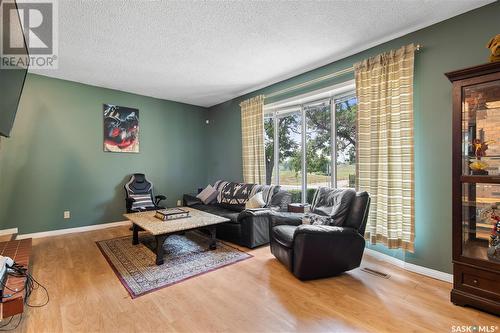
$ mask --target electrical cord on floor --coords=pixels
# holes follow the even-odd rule
[[[20,324],[22,320],[23,314],[21,314],[23,313],[19,314],[19,318],[15,326],[8,328],[4,328],[8,326],[9,326],[12,321],[12,319],[16,316],[12,316],[7,323],[1,326],[0,327],[0,331],[9,331],[17,329]]]
[[[49,294],[45,286],[40,283],[29,273],[28,269],[21,265],[15,263],[10,267],[8,267],[7,275],[15,277],[22,277],[26,278],[26,282],[21,290],[13,290],[6,286],[4,282],[1,283],[4,288],[8,289],[11,293],[8,297],[11,297],[16,294],[20,292],[25,291],[24,303],[29,307],[37,308],[38,307],[42,307],[48,304],[50,299]],[[32,304],[28,302],[31,296],[33,291],[39,289],[37,288],[42,288],[46,295],[46,300],[38,304]],[[0,326],[0,331],[10,331],[16,329],[21,323],[23,314],[22,313],[19,315],[19,319],[15,326],[10,328],[4,328],[10,325],[12,321],[15,316],[12,316],[6,324]],[[7,298],[7,296],[3,297]]]

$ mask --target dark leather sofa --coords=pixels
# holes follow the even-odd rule
[[[279,261],[285,265],[295,276],[302,280],[330,277],[355,268],[360,265],[365,245],[364,234],[369,208],[370,198],[367,192],[360,192],[353,195],[349,203],[340,226],[301,224],[305,214],[276,212],[270,216],[271,251]],[[321,213],[321,209],[315,211]]]
[[[285,191],[280,191],[273,196],[273,206],[268,208],[258,209],[229,209],[215,202],[210,204],[205,204],[195,196],[187,194],[183,196],[184,205],[213,214],[225,217],[232,221],[225,223],[217,225],[216,234],[217,238],[231,242],[249,248],[254,248],[269,243],[269,215],[273,212],[284,210],[291,201],[291,194]]]

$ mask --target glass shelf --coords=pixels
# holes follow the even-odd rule
[[[494,217],[495,214],[500,215],[500,184],[482,183],[462,183],[462,244],[462,256],[483,260],[490,260],[486,254],[490,244],[490,236],[496,221]]]
[[[468,175],[465,175],[461,176],[461,182],[466,183],[483,183],[500,184],[500,175],[498,176],[488,176],[490,175],[484,176],[479,175],[477,176]]]

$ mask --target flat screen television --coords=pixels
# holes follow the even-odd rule
[[[7,69],[0,65],[0,136],[9,137],[13,126],[28,69],[27,65],[11,69]],[[2,38],[1,42],[4,43],[9,37],[8,41],[12,41],[16,44],[16,48],[20,45],[22,45],[20,54],[27,58],[28,52],[25,41],[22,27],[19,18],[18,11],[14,11],[14,14],[9,14],[9,29],[2,29]],[[4,65],[4,58],[11,56],[2,51],[0,60]],[[3,12],[0,18],[0,24],[5,24]],[[0,6],[7,1],[0,0]]]

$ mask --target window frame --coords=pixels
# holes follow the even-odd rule
[[[313,105],[328,102],[330,107],[331,129],[330,137],[331,151],[330,162],[331,178],[330,180],[333,188],[337,188],[337,136],[336,107],[337,101],[344,100],[349,97],[356,97],[355,87],[352,80],[339,85],[329,88],[327,97],[323,97],[325,89],[321,92],[317,91],[302,95],[285,101],[264,106],[264,118],[273,118],[273,151],[275,164],[273,169],[275,170],[274,181],[274,185],[280,185],[279,168],[279,118],[294,113],[299,112],[301,116],[301,193],[301,199],[302,203],[307,203],[307,162],[306,155],[307,141],[306,139],[307,135],[306,112],[305,107]],[[343,88],[338,91],[334,88],[339,86]],[[317,99],[313,97],[317,95]]]

